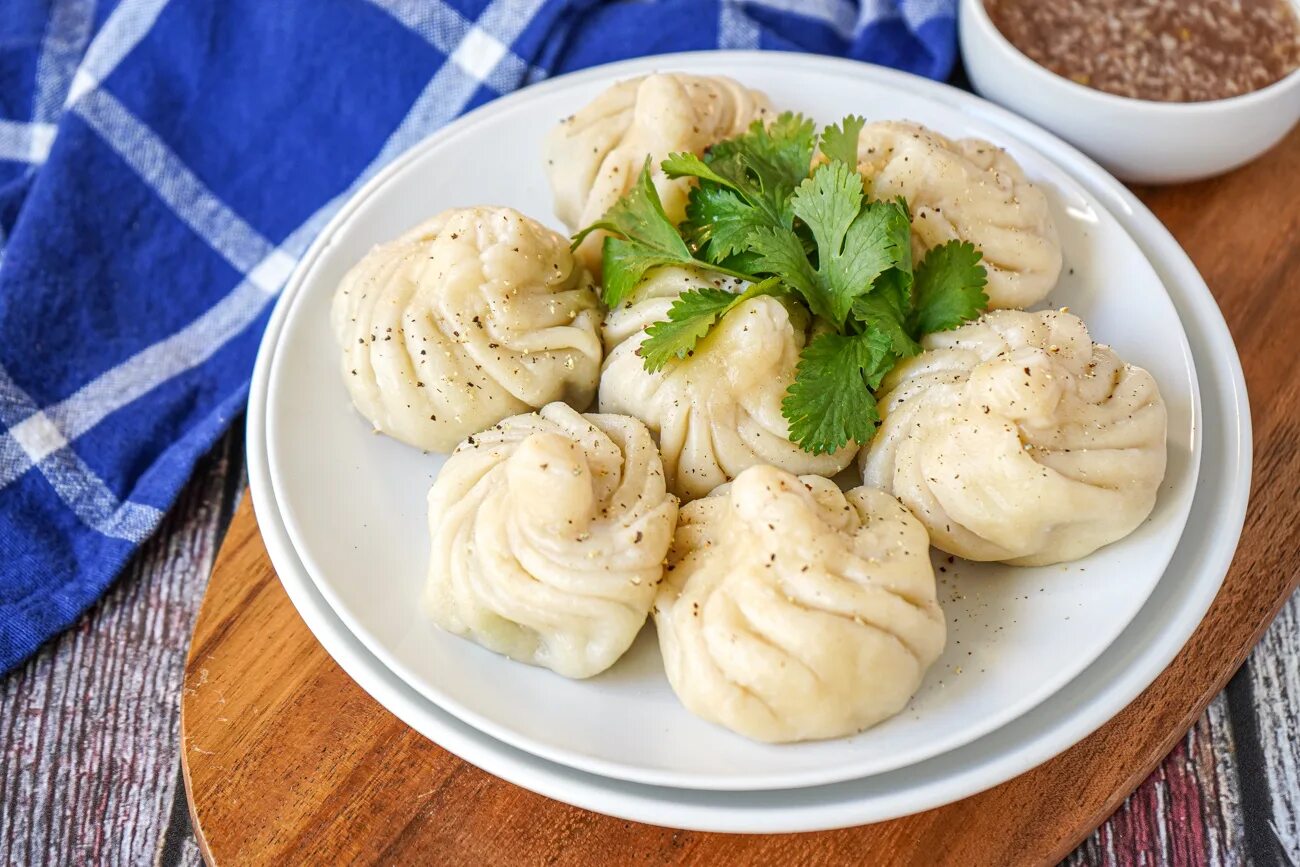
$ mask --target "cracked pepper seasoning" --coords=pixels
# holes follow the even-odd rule
[[[1300,66],[1300,30],[1294,5],[1288,0],[986,0],[988,15],[1005,37],[1029,58],[1057,74],[1094,89],[1126,97],[1165,102],[1192,102],[1222,99],[1249,93],[1277,82]]]

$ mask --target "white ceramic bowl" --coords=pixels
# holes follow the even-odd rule
[[[1118,96],[1080,85],[1039,65],[1013,46],[990,20],[982,0],[961,0],[959,15],[960,48],[971,83],[981,95],[1036,122],[1079,147],[1120,178],[1139,183],[1179,183],[1217,175],[1251,161],[1278,142],[1300,119],[1300,69],[1264,89],[1224,100],[1184,103],[1148,101]]]

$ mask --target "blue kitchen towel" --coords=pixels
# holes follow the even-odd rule
[[[347,196],[386,162],[447,121],[508,91],[558,73],[633,56],[706,48],[758,48],[844,55],[942,79],[954,63],[954,0],[645,0],[636,3],[581,0],[4,0],[0,17],[0,673],[16,666],[99,597],[138,545],[153,532],[195,464],[243,408],[258,339],[277,293],[313,236]]]

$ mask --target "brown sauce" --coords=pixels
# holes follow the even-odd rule
[[[1089,87],[1121,96],[1150,100],[1181,102],[1216,100],[1248,93],[1278,81],[1300,66],[1300,24],[1291,0],[984,0],[991,20],[1008,40],[1031,59],[1055,73]]]

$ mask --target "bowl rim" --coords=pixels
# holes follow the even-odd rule
[[[1249,108],[1269,101],[1300,86],[1300,65],[1278,80],[1258,89],[1226,98],[1185,102],[1154,100],[1123,96],[1078,83],[1049,69],[1031,58],[1005,36],[988,15],[984,0],[960,0],[958,19],[959,32],[970,26],[978,27],[984,37],[1021,69],[1032,68],[1030,73],[1079,98],[1092,101],[1104,107],[1130,111],[1148,111],[1161,114],[1210,115],[1218,112]],[[1291,5],[1300,23],[1300,0],[1283,0]]]

